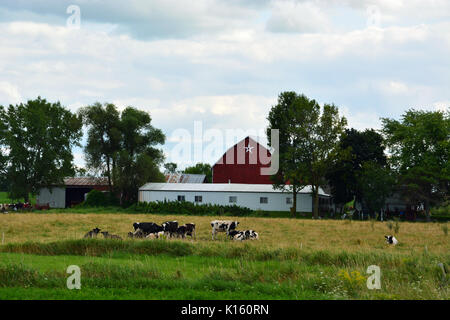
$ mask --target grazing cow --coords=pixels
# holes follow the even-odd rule
[[[140,230],[145,234],[143,235],[147,235],[151,233],[156,233],[161,231],[165,231],[163,227],[151,222],[142,222],[144,223],[135,222],[133,225],[135,232],[139,229]]]
[[[231,230],[235,230],[235,229],[239,223],[240,222],[234,221],[215,220],[211,222],[212,230],[212,237],[213,241],[217,232],[224,232],[228,235]]]
[[[185,225],[187,230],[186,235],[188,235],[195,239],[196,238],[195,225],[194,223],[188,223],[186,224]]]
[[[115,239],[123,240],[122,239],[120,236],[112,234],[108,234],[110,233],[107,231],[103,231],[105,232],[100,232],[103,234],[104,238]]]
[[[176,221],[167,221],[162,224],[163,230],[167,236],[168,234],[170,238],[175,235],[179,236],[178,235],[178,222]]]
[[[398,240],[393,236],[389,235],[387,236],[385,236],[386,241],[388,244],[392,244],[394,245],[398,244]]]
[[[176,233],[177,237],[180,237],[184,239],[185,238],[187,233],[187,229],[186,225],[182,225],[177,228]]]
[[[93,229],[85,234],[84,238],[97,238],[97,236],[101,229],[100,229],[96,227],[96,228]]]

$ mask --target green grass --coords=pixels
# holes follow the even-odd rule
[[[0,247],[0,299],[257,299],[450,299],[448,275],[445,280],[437,263],[443,263],[447,269],[450,265],[449,243],[441,224],[399,222],[400,227],[396,236],[400,241],[397,246],[388,246],[384,240],[384,235],[391,233],[386,223],[361,221],[309,220],[277,218],[232,217],[240,222],[239,229],[253,229],[260,233],[260,240],[243,242],[228,240],[222,232],[212,242],[210,221],[221,217],[199,216],[136,214],[98,214],[92,211],[88,214],[70,214],[22,213],[0,214],[0,236],[4,242]],[[176,219],[181,223],[194,222],[197,227],[197,239],[179,240],[126,239],[126,234],[132,230],[133,221],[151,221],[159,223]],[[66,289],[66,267],[77,264],[81,269],[82,290]],[[381,290],[370,290],[366,288],[367,267],[374,264],[382,268]],[[123,241],[102,239],[82,239],[83,235],[95,226],[124,237]]]
[[[441,261],[449,266],[450,258],[426,253],[407,256],[393,252],[376,254],[321,251],[308,251],[290,248],[276,249],[265,247],[259,249],[246,245],[236,248],[221,242],[204,245],[196,245],[180,241],[104,241],[95,239],[41,243],[13,244],[2,246],[0,256],[0,299],[297,299],[446,299],[450,298],[448,287],[442,280],[437,262]],[[383,276],[381,290],[368,290],[366,286],[366,267],[372,264],[380,266]],[[70,290],[66,288],[66,268],[70,265],[78,265],[81,270],[82,290]],[[359,277],[344,277],[345,272]]]

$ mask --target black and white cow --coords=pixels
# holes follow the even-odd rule
[[[229,233],[229,235],[233,240],[237,240],[241,241],[246,240],[254,240],[259,239],[259,237],[258,233],[253,230],[245,230],[243,231],[233,231]]]
[[[392,244],[394,245],[398,244],[398,240],[393,236],[392,235],[389,235],[385,236],[386,241],[388,244]]]
[[[163,229],[164,233],[170,237],[177,235],[178,235],[178,231],[177,233],[178,227],[178,222],[176,221],[167,221],[162,224]]]
[[[135,232],[135,234],[138,230],[138,229],[142,231],[145,234],[143,235],[147,235],[151,233],[157,233],[161,231],[165,231],[163,227],[151,222],[145,222],[139,223],[141,222],[134,222],[133,225]]]
[[[238,221],[220,220],[213,220],[215,221],[211,221],[212,231],[212,237],[213,241],[217,232],[224,232],[228,235],[230,231],[235,230],[237,226],[239,223]]]
[[[194,223],[188,223],[186,224],[185,225],[187,230],[186,235],[188,235],[195,239],[196,238],[195,225]]]

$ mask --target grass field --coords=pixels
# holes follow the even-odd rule
[[[400,222],[396,236],[400,242],[397,246],[388,246],[384,241],[384,235],[393,234],[386,223],[365,221],[310,220],[243,217],[235,218],[240,222],[239,229],[253,229],[260,233],[260,240],[240,243],[225,239],[225,234],[219,234],[217,240],[212,241],[209,222],[218,217],[203,217],[172,215],[160,215],[42,213],[38,214],[0,214],[0,234],[2,241],[0,248],[0,299],[449,299],[448,278],[444,278],[438,262],[450,267],[449,241],[442,224]],[[81,237],[92,228],[98,227],[125,238],[135,221],[150,221],[161,223],[170,220],[177,220],[181,223],[194,222],[197,226],[197,240],[128,240],[120,241],[100,239],[85,240]],[[66,267],[77,264],[81,269],[81,290],[66,289]],[[380,290],[369,290],[366,285],[367,269],[371,265],[380,266],[382,274]]]

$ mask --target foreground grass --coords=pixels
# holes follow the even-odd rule
[[[449,299],[448,278],[444,280],[438,262],[450,266],[448,238],[443,233],[439,224],[408,223],[402,222],[396,237],[401,241],[397,247],[384,244],[384,235],[393,233],[384,223],[374,222],[317,221],[259,218],[238,218],[240,230],[250,228],[259,231],[260,240],[241,243],[227,240],[221,233],[216,241],[211,241],[209,221],[218,217],[198,217],[173,215],[81,214],[13,214],[0,216],[0,233],[5,233],[4,244],[0,246],[0,299]],[[197,240],[130,240],[80,239],[85,232],[96,226],[122,236],[131,230],[133,221],[148,221],[161,222],[176,219],[181,223],[195,222],[197,226]],[[82,290],[68,290],[66,286],[66,268],[72,264],[80,266],[82,274]],[[382,290],[367,290],[367,268],[370,264],[380,266],[382,273]]]

